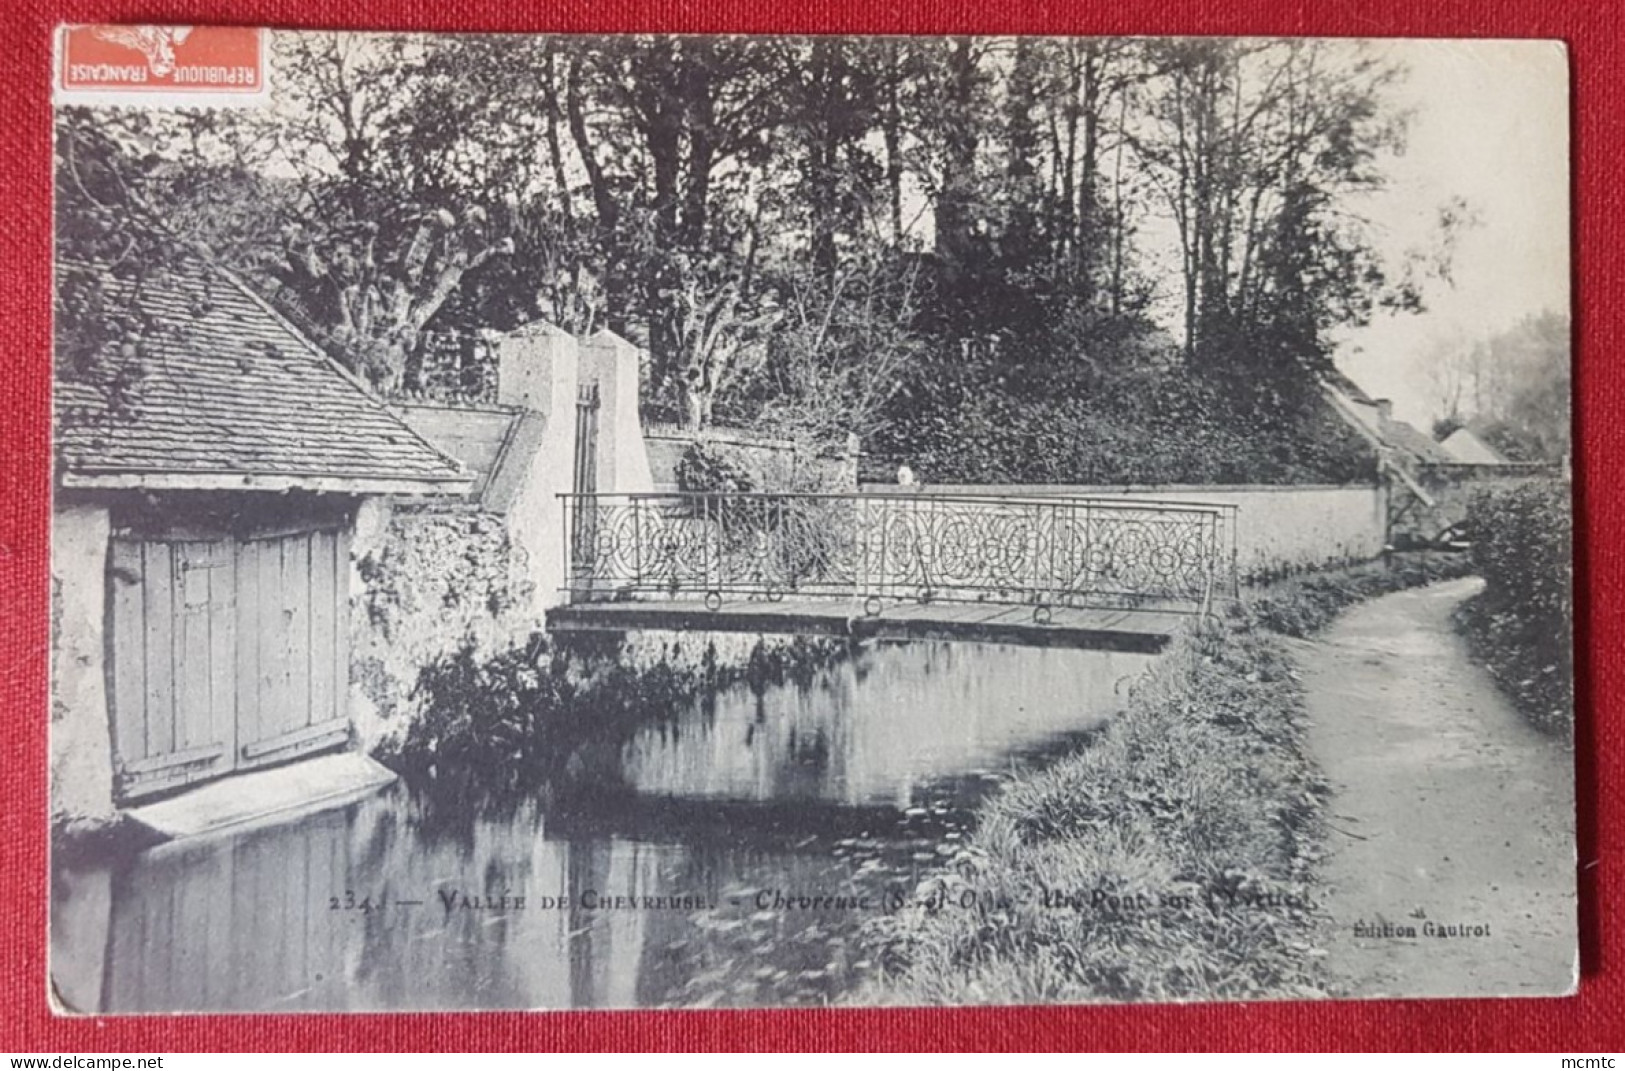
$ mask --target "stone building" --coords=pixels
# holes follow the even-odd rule
[[[1388,544],[1397,547],[1438,544],[1456,539],[1474,493],[1481,488],[1563,475],[1561,465],[1509,462],[1462,428],[1441,443],[1406,421],[1394,417],[1389,399],[1370,397],[1348,378],[1334,375],[1325,386],[1334,408],[1377,452],[1380,470],[1390,486],[1387,502]]]
[[[495,644],[541,625],[544,610],[566,599],[564,494],[652,489],[638,415],[639,350],[607,331],[582,341],[546,324],[531,324],[499,339],[499,394],[495,405],[386,404],[230,273],[200,260],[131,285],[91,266],[63,266],[60,271],[98,272],[100,285],[129,298],[145,326],[137,373],[116,399],[106,376],[59,374],[55,394],[57,463],[52,543],[53,622],[51,739],[52,811],[59,823],[94,822],[196,785],[327,753],[364,751],[378,739],[380,705],[410,690],[419,670],[472,638]]]
[[[230,274],[199,262],[143,280],[138,290],[102,272],[101,286],[125,292],[146,324],[141,359],[124,398],[114,402],[104,381],[59,374],[55,397],[57,458],[52,547],[54,689],[51,716],[52,810],[57,817],[104,819],[116,808],[182,787],[344,746],[348,741],[350,549],[359,507],[378,496],[432,497],[467,493],[471,478]],[[63,272],[100,270],[66,265]]]

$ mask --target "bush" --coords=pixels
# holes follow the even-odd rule
[[[749,471],[712,444],[696,440],[687,447],[675,467],[674,475],[680,491],[690,493],[732,493],[751,492],[758,489],[756,480]]]
[[[1565,481],[1548,480],[1477,492],[1469,504],[1467,530],[1473,562],[1486,584],[1483,594],[1463,607],[1459,621],[1476,655],[1537,728],[1563,736],[1572,735],[1574,713],[1572,643],[1572,510],[1569,486]]]
[[[658,661],[639,666],[621,642],[581,638],[562,648],[538,632],[525,644],[485,657],[470,644],[422,669],[413,698],[421,702],[421,712],[400,737],[387,738],[373,755],[415,783],[437,787],[454,799],[472,791],[490,799],[560,787],[570,777],[607,786],[619,770],[620,747],[643,727],[675,718],[682,709],[739,683],[758,689],[789,680],[803,682],[848,654],[844,641],[824,637],[760,638],[742,661],[721,660],[713,643],[662,646]]]
[[[1014,383],[1015,373],[991,382],[945,382],[915,389],[894,421],[867,442],[868,449],[888,470],[905,461],[927,483],[1060,483],[1109,485],[1175,483],[1344,483],[1372,478],[1376,455],[1327,405],[1316,404],[1293,416],[1253,414],[1182,370],[1150,371],[1132,381],[1110,381],[1091,391],[1043,383]]]
[[[1474,563],[1485,580],[1488,592],[1508,603],[1515,603],[1522,617],[1567,635],[1572,621],[1572,509],[1568,483],[1561,481],[1531,481],[1514,487],[1479,491],[1470,502],[1467,525]]]

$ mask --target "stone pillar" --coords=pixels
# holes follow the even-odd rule
[[[498,343],[498,403],[543,413],[550,421],[566,406],[572,421],[579,361],[578,345],[574,337],[550,324],[538,321],[521,327],[501,338]]]
[[[582,347],[583,373],[591,375],[599,386],[600,402],[597,453],[597,489],[603,492],[628,493],[649,492],[653,490],[652,476],[640,420],[640,350],[611,331],[603,330],[585,340]]]
[[[111,731],[105,683],[107,559],[110,530],[109,510],[102,505],[66,504],[59,500],[54,510],[51,552],[52,604],[52,687],[50,721],[50,800],[53,821],[73,826],[104,821],[114,816]]]
[[[543,419],[542,437],[521,491],[505,518],[510,539],[520,553],[520,563],[532,587],[530,611],[537,614],[565,601],[567,535],[564,506],[558,495],[572,491],[577,423],[577,394],[580,360],[576,338],[550,324],[538,322],[519,328],[498,342],[498,403],[530,411]]]

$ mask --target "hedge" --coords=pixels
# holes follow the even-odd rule
[[[1483,593],[1463,607],[1460,621],[1477,657],[1538,728],[1565,736],[1571,735],[1574,717],[1573,661],[1572,508],[1569,484],[1561,480],[1539,480],[1507,488],[1481,490],[1470,501],[1467,526],[1474,566],[1487,583]]]

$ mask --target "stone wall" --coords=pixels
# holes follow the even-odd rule
[[[565,600],[566,525],[560,496],[574,489],[579,387],[595,383],[599,396],[596,472],[599,491],[633,492],[653,489],[638,416],[638,350],[607,331],[583,341],[545,323],[533,323],[508,334],[498,342],[498,402],[505,413],[522,413],[541,420],[540,438],[516,460],[502,460],[479,500],[450,503],[368,501],[360,508],[355,535],[352,628],[352,716],[363,746],[371,749],[406,726],[421,705],[414,693],[421,671],[470,646],[478,659],[508,650],[542,627],[545,610]],[[455,454],[459,443],[474,439],[472,424],[493,418],[480,410],[443,405],[426,420],[421,410],[413,416],[436,444]],[[462,436],[458,422],[469,422],[471,433]]]
[[[572,336],[546,324],[534,324],[507,335],[499,345],[499,402],[540,413],[546,422],[531,470],[523,475],[523,486],[507,513],[506,526],[513,546],[523,549],[531,579],[528,610],[537,617],[548,607],[562,601],[565,584],[565,530],[563,505],[557,495],[571,491],[576,434],[576,403],[580,372],[579,344]]]
[[[363,747],[368,749],[410,717],[416,703],[413,694],[420,670],[471,643],[480,653],[501,650],[536,624],[526,553],[515,545],[502,518],[470,508],[442,510],[387,505],[375,499],[363,505],[358,517],[353,558],[351,632],[351,717]]]
[[[1054,485],[931,485],[918,493],[949,495],[1053,496],[1138,501],[1153,500],[1235,507],[1237,570],[1242,581],[1262,580],[1301,570],[1368,559],[1380,555],[1387,543],[1387,489],[1380,484],[1364,485],[1204,485],[1114,486]],[[896,485],[871,485],[869,490],[897,492]]]

